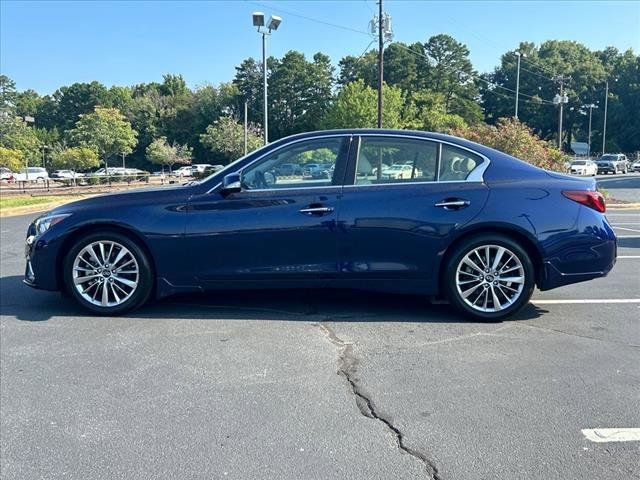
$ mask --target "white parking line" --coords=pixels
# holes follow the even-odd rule
[[[616,225],[612,226],[615,229],[623,230],[638,233],[640,233],[640,230],[636,229],[633,229],[624,227],[614,226]]]
[[[640,257],[640,255],[621,255],[623,256],[618,256],[615,258],[620,259],[639,259]]]
[[[640,428],[599,428],[595,429],[582,429],[581,431],[588,440],[599,443],[612,442],[640,441]]]
[[[640,298],[635,299],[535,299],[531,300],[531,303],[538,304],[633,304],[637,303],[640,304]]]

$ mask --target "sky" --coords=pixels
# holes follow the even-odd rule
[[[261,57],[261,38],[251,25],[251,12],[258,11],[281,16],[284,22],[268,40],[268,55],[280,56],[292,49],[301,51],[310,58],[317,50],[328,54],[335,66],[344,55],[361,55],[373,39],[367,32],[369,22],[377,8],[375,0],[311,1],[105,1],[32,1],[0,0],[0,72],[15,80],[18,90],[33,89],[42,94],[50,94],[62,85],[97,80],[108,86],[160,81],[165,73],[182,74],[190,87],[233,80],[236,66],[246,57]],[[640,51],[640,1],[418,1],[384,0],[385,11],[391,15],[395,40],[410,43],[417,41],[425,42],[432,35],[444,33],[467,45],[474,68],[480,72],[492,71],[503,53],[516,48],[520,41],[531,41],[538,45],[548,39],[575,40],[596,51],[612,45],[622,51],[632,48],[637,55]]]

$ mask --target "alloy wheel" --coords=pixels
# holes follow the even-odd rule
[[[498,312],[506,309],[515,303],[520,297],[523,291],[525,283],[525,271],[521,261],[516,254],[507,248],[497,245],[482,245],[471,250],[464,256],[457,266],[455,279],[457,290],[462,300],[474,310],[482,312]]]
[[[123,245],[115,241],[105,240],[90,243],[80,250],[74,258],[72,276],[74,286],[84,300],[99,307],[111,307],[118,306],[130,299],[138,287],[140,275],[138,262],[132,252]]]

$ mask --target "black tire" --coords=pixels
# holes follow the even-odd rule
[[[443,276],[443,289],[452,306],[469,318],[478,321],[490,322],[502,320],[514,314],[529,302],[535,286],[535,269],[528,253],[519,243],[507,236],[496,234],[480,234],[463,241],[448,255]],[[469,305],[460,292],[457,284],[458,268],[465,256],[479,247],[490,246],[504,247],[519,260],[523,272],[524,280],[519,296],[506,308],[496,311],[482,311]],[[487,286],[481,285],[486,290]],[[483,293],[483,288],[478,291]],[[483,283],[486,283],[483,276]]]
[[[90,311],[99,315],[110,316],[120,315],[140,307],[148,300],[153,290],[154,274],[149,258],[139,244],[128,236],[117,232],[105,230],[92,233],[82,237],[72,246],[63,263],[63,273],[66,290],[81,306]],[[101,241],[108,242],[114,242],[125,247],[135,259],[138,269],[137,286],[126,300],[119,304],[111,306],[102,306],[96,305],[85,299],[75,286],[73,274],[75,259],[84,248],[92,243]]]

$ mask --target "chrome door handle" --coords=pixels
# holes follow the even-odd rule
[[[458,209],[466,207],[470,205],[470,201],[461,199],[455,199],[450,200],[445,200],[438,202],[434,204],[435,207],[439,207],[447,209]]]
[[[330,213],[334,211],[334,209],[330,207],[310,207],[308,208],[304,208],[299,210],[299,212],[304,214],[311,215],[325,215]]]

